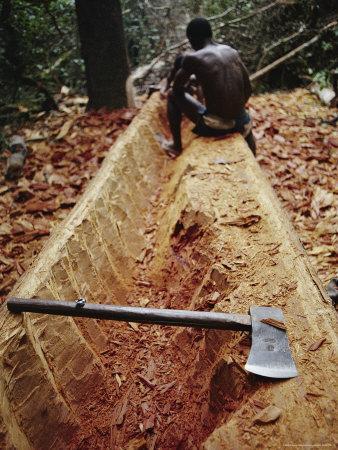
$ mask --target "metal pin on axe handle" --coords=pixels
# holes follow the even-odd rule
[[[297,370],[293,361],[285,330],[281,330],[261,321],[268,318],[284,322],[282,310],[274,307],[267,307],[251,306],[250,315],[240,314],[232,314],[220,312],[208,312],[119,306],[102,304],[87,303],[82,299],[78,302],[32,299],[27,299],[11,297],[7,301],[7,309],[14,313],[28,312],[77,317],[83,317],[108,320],[175,326],[252,332],[252,345],[245,369],[250,372],[267,377],[276,378],[289,378],[297,376]]]

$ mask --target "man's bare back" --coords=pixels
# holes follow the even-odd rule
[[[248,74],[236,50],[228,46],[215,43],[211,43],[202,49],[185,56],[182,63],[182,70],[189,75],[195,74],[198,83],[201,85],[205,101],[205,105],[209,113],[216,115],[224,119],[235,119],[243,109],[251,94],[251,88]]]
[[[185,54],[182,59],[181,66],[174,77],[173,86],[168,97],[168,118],[173,137],[173,143],[167,145],[166,149],[170,154],[178,155],[182,150],[180,125],[183,114],[196,124],[193,131],[197,134],[207,136],[219,136],[238,131],[244,135],[253,153],[255,149],[254,139],[251,132],[251,120],[245,109],[245,105],[251,94],[251,87],[247,70],[241,60],[237,51],[229,46],[216,43],[212,40],[212,34],[210,25],[206,19],[199,18],[191,21],[187,28],[187,36],[195,52]],[[202,88],[204,99],[204,104],[199,102],[187,92],[186,87],[192,76],[196,77],[197,82]]]

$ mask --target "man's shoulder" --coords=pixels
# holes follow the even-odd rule
[[[188,70],[186,69],[191,69],[197,65],[200,59],[198,55],[196,54],[199,52],[187,52],[183,54],[182,65],[183,69]]]
[[[211,45],[203,48],[191,54],[191,58],[193,58],[196,60],[203,60],[206,56],[210,55],[214,55],[215,57],[219,57],[219,56],[223,57],[225,56],[229,58],[237,58],[239,55],[236,49],[228,45],[224,44],[216,43],[218,44]]]
[[[217,49],[222,52],[228,54],[229,56],[233,56],[236,57],[239,55],[237,50],[234,48],[228,45],[224,44],[217,44]]]

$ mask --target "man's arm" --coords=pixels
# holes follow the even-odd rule
[[[174,64],[172,68],[168,77],[167,77],[165,86],[161,89],[161,91],[163,94],[167,91],[169,90],[170,86],[174,79],[177,73],[180,69],[182,67],[183,55],[181,54],[175,58]]]
[[[250,81],[248,72],[244,64],[238,54],[238,62],[241,69],[242,74],[243,78],[244,88],[245,102],[247,102],[252,93],[252,89]]]
[[[182,66],[180,70],[176,73],[173,83],[173,89],[174,93],[180,94],[180,93],[184,92],[186,84],[190,81],[190,77],[193,73],[193,65],[190,56],[185,56],[182,62]]]

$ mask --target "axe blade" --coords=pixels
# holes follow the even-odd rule
[[[282,379],[296,377],[298,373],[293,360],[287,337],[286,331],[274,327],[260,321],[262,319],[272,318],[282,322],[284,322],[283,312],[278,308],[272,307],[265,307],[251,306],[250,312],[252,323],[252,345],[248,359],[245,368],[249,372],[266,377]]]

